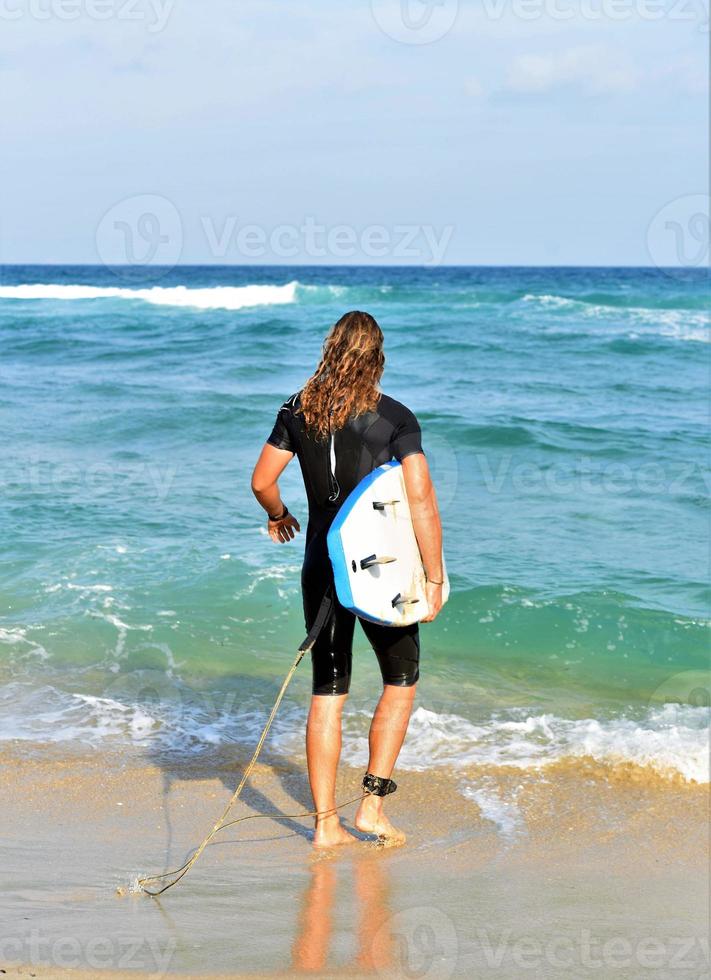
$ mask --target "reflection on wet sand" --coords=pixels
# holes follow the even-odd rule
[[[328,859],[315,860],[310,869],[311,878],[303,897],[298,923],[298,930],[292,948],[292,967],[303,972],[322,971],[327,965],[334,929],[335,911],[339,877],[346,887],[352,883],[350,902],[356,947],[353,963],[363,971],[374,972],[388,968],[392,963],[394,948],[393,938],[387,924],[391,920],[390,897],[390,885],[382,853],[372,850],[368,854],[359,855],[347,864]],[[341,889],[341,901],[346,893]]]

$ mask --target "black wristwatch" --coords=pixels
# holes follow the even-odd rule
[[[268,514],[269,521],[273,522],[277,522],[284,519],[289,513],[288,509],[286,505],[284,505],[284,509],[282,514],[278,516],[274,517]]]

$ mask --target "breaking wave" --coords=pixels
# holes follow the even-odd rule
[[[424,771],[433,768],[507,766],[523,770],[536,769],[571,758],[589,758],[607,765],[631,764],[697,783],[709,783],[709,707],[669,703],[604,719],[571,719],[549,714],[535,714],[520,708],[498,712],[481,721],[471,721],[458,714],[439,712],[420,706],[414,712],[398,765],[401,770]],[[151,701],[123,699],[117,695],[100,697],[64,692],[49,686],[34,688],[14,681],[0,690],[0,741],[75,742],[91,747],[131,744],[163,751],[199,752],[222,744],[254,745],[260,734],[268,711],[256,700],[238,704],[228,698],[217,703],[177,697],[173,681],[165,681],[168,696]],[[304,711],[296,704],[285,704],[276,720],[268,745],[284,755],[301,756],[303,748]],[[358,766],[367,758],[369,711],[360,710],[344,715],[343,760]]]
[[[180,285],[168,287],[155,286],[148,288],[103,287],[84,285],[39,284],[0,286],[0,299],[31,300],[76,301],[109,299],[146,302],[155,305],[202,309],[215,309],[236,310],[252,307],[289,304],[296,301],[298,283],[293,281],[283,285],[218,286],[203,288]]]

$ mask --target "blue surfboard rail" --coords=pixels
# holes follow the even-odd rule
[[[327,534],[327,547],[333,570],[337,596],[341,604],[357,615],[372,622],[384,625],[394,625],[390,622],[376,618],[355,605],[350,584],[347,561],[340,536],[340,531],[356,504],[373,483],[382,473],[402,465],[398,461],[392,460],[377,467],[363,478],[342,504]]]

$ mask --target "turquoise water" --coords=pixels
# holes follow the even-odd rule
[[[420,749],[402,764],[421,765],[423,744],[438,765],[485,758],[524,765],[562,754],[619,755],[700,776],[708,700],[709,536],[709,278],[702,272],[612,269],[181,268],[162,270],[14,266],[0,274],[2,557],[0,579],[0,738],[153,744],[185,750],[253,738],[304,633],[298,581],[303,542],[277,547],[268,540],[249,487],[251,469],[280,404],[311,373],[328,326],[348,308],[367,309],[385,331],[387,363],[382,388],[416,411],[439,494],[453,595],[441,618],[423,630],[423,669],[414,728]],[[357,754],[380,676],[363,636],[358,638],[347,751]],[[310,671],[304,664],[291,689],[275,743],[296,754]],[[297,465],[284,477],[283,494],[294,514],[306,517]]]

